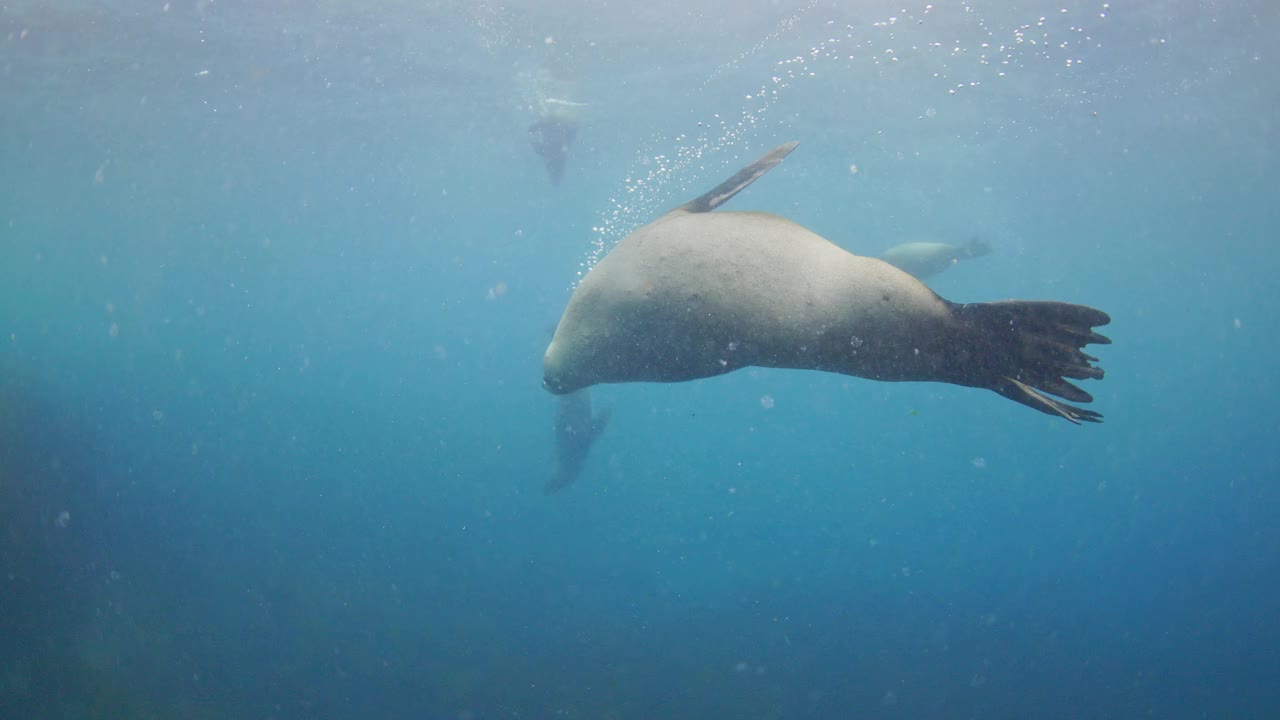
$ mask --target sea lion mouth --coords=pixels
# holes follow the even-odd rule
[[[544,389],[555,395],[564,395],[577,390],[579,386],[571,385],[565,380],[564,361],[554,337],[543,357],[543,377],[542,384]]]
[[[563,378],[552,372],[544,372],[542,383],[543,388],[554,395],[566,395],[580,388],[579,386],[571,385],[564,380]]]
[[[567,387],[564,383],[557,379],[549,377],[544,377],[542,383],[544,389],[553,394],[558,395],[564,395],[573,391],[573,388]]]

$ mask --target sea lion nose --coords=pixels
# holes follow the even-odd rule
[[[565,393],[563,377],[556,344],[554,340],[548,347],[543,360],[543,388],[552,393],[559,395]]]
[[[565,385],[561,379],[548,375],[544,375],[542,384],[545,389],[553,394],[562,395],[567,393]]]

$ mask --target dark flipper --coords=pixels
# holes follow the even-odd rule
[[[682,212],[696,213],[709,212],[714,210],[778,164],[793,150],[798,146],[798,141],[791,141],[775,148],[707,193],[677,208],[673,212]]]
[[[545,494],[552,494],[570,485],[575,481],[583,466],[594,441],[606,429],[611,413],[607,409],[593,415],[590,394],[584,389],[570,394],[560,396],[557,400],[555,435],[556,457],[556,470],[544,487]]]
[[[1109,344],[1110,340],[1094,331],[1094,327],[1108,324],[1111,320],[1106,313],[1089,307],[1057,302],[1003,301],[954,306],[955,311],[965,325],[974,332],[981,351],[964,362],[962,384],[989,388],[1005,397],[1048,414],[1057,415],[1074,423],[1101,422],[1101,414],[1048,397],[1048,393],[1076,402],[1092,402],[1092,396],[1065,379],[1102,379],[1105,371],[1093,365],[1097,359],[1081,351],[1088,344]]]

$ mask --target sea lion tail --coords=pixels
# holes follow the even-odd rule
[[[1065,379],[1103,379],[1104,371],[1093,364],[1098,359],[1083,352],[1082,348],[1090,344],[1110,344],[1109,339],[1092,329],[1110,323],[1108,314],[1090,307],[1058,302],[1024,301],[1000,301],[956,306],[956,312],[966,326],[978,334],[977,343],[982,349],[966,372],[965,383],[986,387],[1005,397],[1045,413],[1059,416],[1073,423],[1101,422],[1103,415],[1048,397],[1047,393],[1075,402],[1089,403],[1093,396]]]

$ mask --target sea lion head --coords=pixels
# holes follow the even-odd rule
[[[554,395],[565,395],[600,383],[661,380],[666,378],[648,372],[648,359],[644,357],[643,347],[636,342],[624,319],[623,324],[603,327],[596,321],[610,318],[583,317],[578,313],[571,313],[570,321],[563,322],[545,352],[543,363],[543,387]]]
[[[553,394],[562,395],[571,393],[586,386],[580,379],[574,377],[572,370],[573,365],[569,361],[566,350],[566,343],[553,338],[544,355],[543,368],[543,387]]]

